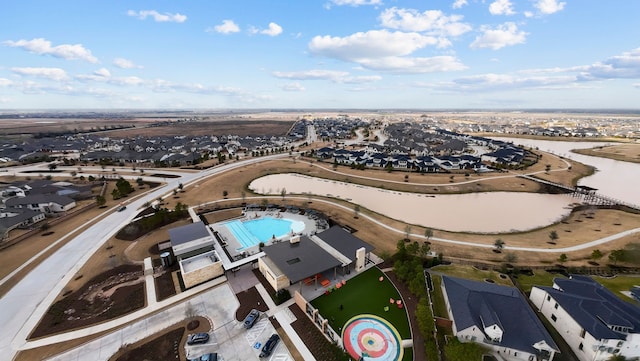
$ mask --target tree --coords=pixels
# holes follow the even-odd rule
[[[405,240],[410,240],[409,235],[410,237],[411,231],[411,227],[410,225],[406,225],[404,230],[405,232]]]
[[[503,248],[505,244],[503,240],[499,239],[496,239],[494,243],[494,252],[499,253],[501,253]]]
[[[106,204],[106,200],[104,196],[100,195],[97,195],[96,198],[96,202],[99,207],[104,206]]]
[[[182,183],[179,183],[178,188],[181,192],[182,191],[184,187]]]
[[[550,164],[546,164],[545,168],[545,172],[548,173],[549,173],[550,169],[551,171],[551,166]]]
[[[591,259],[595,261],[599,260],[600,259],[604,256],[602,252],[598,249],[595,250],[594,249],[591,255]]]
[[[226,199],[228,195],[228,191],[227,190],[223,190],[222,195],[224,196],[222,197]]]
[[[614,250],[610,253],[608,257],[610,261],[612,261],[616,266],[618,261],[621,261],[624,256],[624,250],[620,249],[618,250]]]
[[[433,230],[430,228],[426,228],[424,234],[427,240],[428,242],[430,238],[433,237]]]
[[[357,203],[354,207],[354,218],[356,218],[356,220],[359,216],[360,211],[360,207]]]
[[[549,238],[551,243],[555,244],[556,241],[559,237],[556,231],[554,230],[549,233]]]
[[[286,196],[287,192],[285,188],[282,188],[282,189],[280,193],[281,193],[282,200],[284,201]]]
[[[414,256],[418,254],[420,249],[420,246],[418,242],[417,241],[413,241],[415,242],[410,243],[406,248],[409,254]]]
[[[424,242],[420,247],[419,251],[418,253],[420,257],[424,259],[425,258],[429,255],[430,249],[430,245],[428,242]]]
[[[558,261],[563,264],[568,260],[568,256],[564,253],[559,256]]]
[[[49,163],[48,165],[48,169],[52,171],[56,169],[57,167],[58,166],[54,163]]]

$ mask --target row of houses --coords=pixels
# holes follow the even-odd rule
[[[66,182],[55,182],[47,180],[32,180],[15,182],[0,188],[0,239],[5,238],[11,230],[19,228],[29,228],[49,217],[56,217],[65,214],[76,206],[78,200],[85,199],[92,197],[91,185],[77,185]]]
[[[477,156],[468,154],[433,156],[419,156],[415,157],[405,154],[393,154],[377,152],[372,152],[367,149],[363,150],[357,150],[337,149],[325,146],[314,153],[317,158],[345,165],[362,165],[369,168],[389,168],[422,172],[447,172],[457,170],[471,170],[477,172],[484,172],[491,171],[487,164],[517,165],[521,163],[525,156],[525,152],[522,148],[508,146],[500,149]]]
[[[477,342],[488,348],[505,360],[552,361],[560,349],[537,316],[536,311],[545,318],[580,361],[604,361],[618,355],[627,360],[640,359],[640,309],[637,304],[624,301],[589,276],[572,275],[568,278],[556,277],[551,287],[534,286],[530,293],[529,300],[536,310],[532,309],[524,295],[516,288],[485,282],[473,281],[443,275],[441,286],[448,315],[452,323],[453,334],[462,342]]]

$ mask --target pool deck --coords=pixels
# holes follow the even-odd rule
[[[232,220],[227,221],[211,224],[210,227],[212,230],[216,231],[224,243],[223,245],[231,258],[230,261],[238,261],[246,256],[252,256],[260,253],[258,245],[244,248],[242,244],[237,240],[233,234],[224,224]],[[304,223],[304,230],[299,234],[312,235],[318,231],[315,220],[301,214],[282,211],[249,211],[242,217],[232,219],[241,221],[252,220],[268,217],[280,219],[287,219],[296,222],[300,222]],[[289,235],[282,237],[278,240],[287,240]],[[269,244],[269,242],[264,243]]]

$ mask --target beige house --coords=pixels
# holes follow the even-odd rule
[[[203,222],[196,222],[191,224],[171,229],[169,231],[170,240],[173,253],[178,260],[183,281],[186,289],[225,274],[220,257],[214,249],[214,237]]]

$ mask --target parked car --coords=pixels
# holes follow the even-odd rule
[[[272,334],[268,340],[263,347],[261,352],[259,355],[260,358],[266,357],[270,356],[280,339],[278,334]]]
[[[254,325],[259,318],[260,316],[260,311],[256,310],[257,309],[252,309],[249,314],[245,317],[244,322],[243,321],[244,328],[249,329]]]
[[[200,361],[217,361],[218,359],[217,353],[209,353],[204,355],[203,354],[200,358]]]
[[[188,345],[201,344],[206,343],[209,339],[209,334],[207,333],[201,332],[203,333],[190,334],[187,339],[187,343]]]
[[[115,209],[119,212],[124,211],[126,208],[126,206],[122,205],[116,208],[118,209]]]

